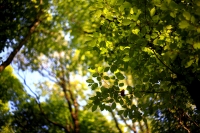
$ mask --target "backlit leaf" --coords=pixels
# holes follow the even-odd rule
[[[156,10],[155,7],[150,10],[150,15],[151,17],[155,15]]]
[[[130,25],[131,21],[131,20],[128,19],[124,19],[122,23],[124,24],[122,25],[126,25],[124,26],[129,25]]]
[[[182,29],[183,29],[187,28],[189,26],[189,22],[185,20],[183,20],[179,23],[179,27]]]

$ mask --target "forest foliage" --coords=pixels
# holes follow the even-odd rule
[[[1,86],[0,97],[2,118],[1,127],[1,131],[11,129],[15,132],[21,132],[26,130],[31,132],[126,132],[150,132],[200,132],[200,105],[198,92],[200,81],[199,53],[200,47],[200,2],[196,0],[97,0],[37,0],[25,1],[16,0],[0,1],[0,16],[2,16],[0,24],[0,44],[1,60],[0,69]],[[26,71],[39,73],[45,80],[37,83],[34,87],[28,85],[25,78],[22,83],[13,75],[11,67],[6,67],[12,63],[16,71]],[[99,112],[104,110],[109,111],[113,121],[110,124]],[[36,88],[37,92],[30,96],[24,89]],[[77,75],[85,79],[86,83],[77,79]],[[13,111],[10,111],[8,103],[12,103]],[[86,106],[80,105],[81,101],[87,102]],[[41,101],[41,97],[47,97],[45,101]],[[86,95],[86,91],[90,91],[90,95]],[[33,129],[32,125],[36,124]]]

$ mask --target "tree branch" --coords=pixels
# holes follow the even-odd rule
[[[119,126],[118,122],[112,109],[111,112],[113,118],[115,122],[115,124],[119,132],[119,133],[123,133]]]
[[[40,110],[40,111],[43,115],[43,116],[47,121],[56,126],[64,129],[65,131],[65,133],[69,133],[71,132],[67,129],[68,128],[63,126],[63,125],[53,121],[48,118],[44,112],[42,108],[39,100],[39,96],[37,96],[37,94],[33,92],[29,85],[26,83],[26,79],[24,78],[18,73],[18,74],[23,80],[24,84],[35,96],[35,100]]]
[[[134,122],[132,128],[131,125],[128,124],[122,115],[119,115],[121,119],[122,120],[123,120],[126,126],[135,133],[137,133],[136,129],[134,125]]]
[[[179,75],[175,72],[168,66],[159,58],[155,52],[155,50],[153,49],[151,49],[158,60],[168,69],[173,73],[177,75]]]
[[[179,120],[179,124],[189,133],[191,133],[190,129],[188,129],[180,119],[175,115],[174,116],[177,120],[178,122]],[[169,112],[173,114],[169,108],[168,110]]]
[[[66,100],[68,104],[71,115],[72,120],[74,124],[74,131],[75,133],[79,133],[79,129],[78,114],[78,105],[76,99],[73,98],[73,95],[70,89],[69,87],[68,89],[67,89],[67,85],[66,84],[67,80],[65,78],[65,69],[61,66],[62,75],[59,77],[60,81],[58,84],[60,85],[63,90]],[[72,108],[72,103],[75,108],[75,113]],[[70,87],[70,83],[68,81],[68,88],[69,86]],[[67,77],[69,81],[69,76],[67,76]],[[69,94],[68,96],[67,91],[69,92]],[[70,102],[72,101],[73,103]]]
[[[78,104],[76,98],[75,99],[71,90],[70,80],[69,75],[67,75],[68,81],[68,91],[73,102],[74,108],[75,108],[75,112],[73,112],[74,123],[75,133],[79,133],[79,129],[80,131],[79,127],[78,114],[79,109],[78,108]]]
[[[39,24],[40,24],[41,20],[37,18],[36,19],[35,21],[30,28],[28,33],[27,34],[24,39],[20,40],[22,41],[18,43],[20,44],[16,47],[14,49],[10,54],[8,58],[0,65],[0,72],[1,72],[11,63],[13,59],[20,50],[22,47],[27,41],[31,36]]]

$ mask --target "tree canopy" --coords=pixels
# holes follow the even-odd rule
[[[28,116],[42,113],[45,119],[37,116],[27,121],[37,124],[35,129],[38,133],[41,129],[48,132],[58,132],[63,130],[66,132],[98,131],[105,132],[112,131],[109,126],[106,126],[107,119],[100,120],[103,124],[104,129],[98,124],[93,124],[94,127],[89,127],[93,120],[99,118],[102,114],[95,114],[82,110],[80,111],[77,100],[84,99],[88,104],[83,107],[93,111],[98,110],[108,110],[113,119],[114,128],[112,132],[123,132],[122,127],[119,123],[120,119],[128,129],[135,132],[200,132],[200,105],[198,92],[200,83],[200,69],[199,65],[200,41],[200,2],[196,0],[106,0],[73,0],[54,0],[26,1],[10,0],[0,2],[1,16],[3,16],[0,25],[0,41],[1,39],[0,50],[1,53],[8,48],[9,56],[1,56],[0,75],[2,79],[7,79],[5,68],[13,61],[16,69],[24,71],[26,70],[38,72],[40,75],[49,80],[42,83],[38,83],[35,87],[43,93],[35,94],[35,99],[20,103],[17,102],[14,106],[19,107],[14,115],[21,116],[24,110],[26,114],[23,118],[12,122],[18,122],[21,124]],[[2,102],[12,100],[6,96],[11,83],[7,82],[4,85],[3,81],[0,85],[2,89],[0,95]],[[88,86],[77,87],[74,83],[75,74],[85,78]],[[38,95],[49,96],[45,102],[40,102]],[[24,87],[17,81],[12,81],[19,89]],[[84,90],[89,89],[91,93],[89,100]],[[53,124],[58,123],[55,129],[46,126]],[[67,106],[68,112],[60,108],[60,105]],[[58,97],[61,91],[65,102]],[[49,111],[53,107],[56,113]],[[13,97],[16,93],[12,93],[8,95]],[[10,120],[10,116],[6,116],[6,120]],[[44,107],[44,111],[41,110],[40,105]],[[25,105],[32,110],[26,110]],[[20,98],[22,94],[14,96]],[[129,120],[132,124],[126,124]],[[66,123],[69,127],[63,127]],[[87,117],[92,116],[90,121]],[[23,129],[18,128],[20,133]],[[37,113],[31,114],[33,110]],[[10,90],[15,90],[12,86]],[[26,130],[34,130],[30,128]]]

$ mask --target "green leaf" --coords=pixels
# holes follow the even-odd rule
[[[136,28],[132,30],[132,33],[137,35],[139,33],[140,29]]]
[[[131,108],[131,110],[136,110],[138,108],[134,105],[132,105]]]
[[[195,50],[196,49],[200,49],[200,42],[195,42],[193,46]]]
[[[92,84],[88,84],[88,86],[92,86]]]
[[[132,112],[130,110],[129,113],[129,118],[132,119],[134,118],[134,116]]]
[[[115,100],[113,99],[108,100],[109,103],[111,103]]]
[[[194,62],[194,59],[192,59],[186,63],[185,68],[187,68],[191,66]]]
[[[93,105],[92,110],[93,113],[97,108],[97,105]]]
[[[102,77],[106,80],[107,80],[111,79],[107,76]]]
[[[120,83],[119,86],[122,87],[124,86],[124,83]]]
[[[114,85],[118,85],[118,80],[115,80],[114,83]]]
[[[112,111],[111,107],[109,106],[105,106],[105,109],[110,112]]]
[[[104,103],[103,105],[100,105],[99,107],[101,111],[103,111],[105,107]]]
[[[179,24],[179,28],[184,29],[188,27],[190,25],[188,21],[184,20],[182,20]]]
[[[91,79],[86,80],[87,83],[93,83],[95,82]]]
[[[186,20],[190,20],[191,16],[189,12],[185,11],[183,12],[183,16],[184,16]]]
[[[124,103],[124,101],[122,99],[119,101],[120,105],[123,105]]]
[[[106,67],[105,69],[104,67],[104,72],[108,72],[110,68],[111,67]]]
[[[114,65],[112,65],[110,71],[111,69],[112,74],[113,73],[117,70],[117,67]]]
[[[159,15],[154,15],[152,18],[152,19],[154,22],[158,22],[160,19]]]
[[[110,0],[110,4],[113,5],[118,1],[116,0]]]
[[[114,80],[115,78],[115,76],[112,76],[109,78]]]
[[[128,62],[130,59],[130,57],[129,56],[125,56],[123,59],[124,62]]]
[[[114,101],[111,106],[112,109],[115,109],[116,107],[116,103]]]
[[[117,78],[117,79],[121,80],[125,79],[124,75],[119,72],[115,74]]]
[[[127,86],[127,91],[128,89],[129,93],[132,93],[133,89],[131,86]]]
[[[125,110],[124,113],[124,117],[127,117],[128,115],[128,110]]]
[[[102,12],[101,10],[97,10],[95,14],[96,17],[99,18],[101,16]]]
[[[132,7],[130,10],[130,13],[131,15],[134,14],[134,11]]]
[[[191,22],[194,24],[196,20],[194,16],[191,16]]]
[[[100,76],[99,75],[98,73],[95,73],[91,76],[96,77]]]
[[[106,89],[103,85],[100,89],[102,93],[108,93],[106,92],[107,88]]]
[[[99,105],[100,104],[100,100],[97,98],[92,102],[96,105]]]
[[[126,19],[125,18],[122,22],[122,24],[126,26],[129,25],[130,25],[131,21],[132,20]]]
[[[98,72],[101,73],[103,72],[103,67],[98,67]]]
[[[170,15],[171,17],[175,18],[176,16],[176,12],[171,12]]]
[[[105,94],[102,94],[103,99],[105,99],[109,97],[109,94],[107,93],[103,93]]]
[[[105,41],[101,41],[100,43],[100,47],[106,47],[106,42]]]
[[[118,116],[119,115],[123,114],[124,110],[119,110],[118,112]]]
[[[160,7],[161,10],[168,10],[169,9],[167,5],[168,4],[163,2]]]
[[[95,83],[91,86],[92,90],[94,90],[99,86],[97,85],[99,84]]]
[[[105,14],[109,14],[109,12],[108,8],[105,7],[103,10],[104,15]]]
[[[200,27],[198,27],[197,30],[198,33],[200,33]]]
[[[128,2],[126,0],[123,4],[124,7],[126,8],[130,8],[131,6],[132,5]]]
[[[100,81],[101,81],[101,77],[97,77],[97,80]]]
[[[155,15],[156,10],[155,7],[150,10],[150,15],[151,17]]]

